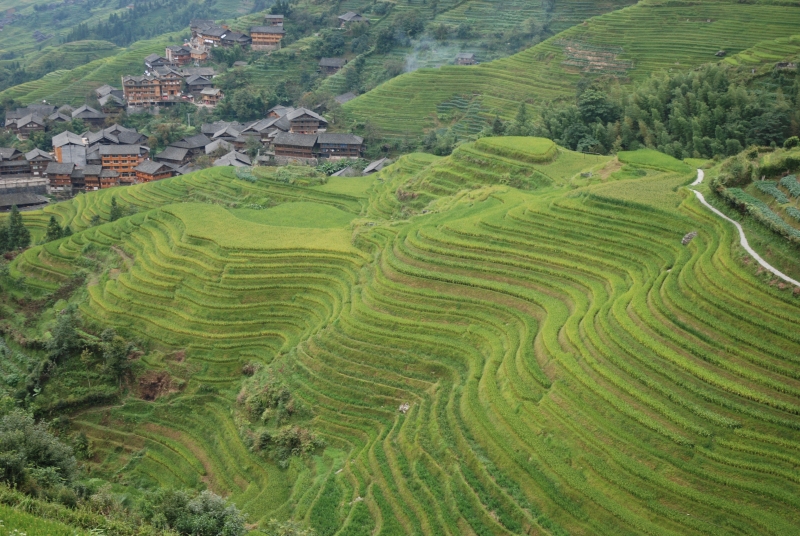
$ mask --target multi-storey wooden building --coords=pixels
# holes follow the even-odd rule
[[[320,157],[333,159],[348,158],[359,158],[363,156],[364,147],[363,142],[363,138],[352,134],[338,133],[320,133],[317,139],[316,151]]]
[[[28,162],[30,166],[30,171],[33,176],[38,177],[42,177],[46,175],[46,170],[49,163],[55,161],[54,157],[48,153],[37,148],[25,154],[25,158]]]
[[[286,114],[285,117],[288,121],[290,125],[289,132],[299,134],[317,134],[321,127],[327,127],[327,121],[319,115],[305,108],[299,108]]]
[[[138,106],[148,106],[173,103],[179,101],[183,79],[179,73],[168,67],[154,69],[152,73],[139,76],[122,76],[122,82],[125,99],[129,105]]]
[[[317,134],[298,134],[292,133],[280,132],[274,137],[273,145],[276,156],[280,156],[294,158],[315,158],[314,151],[317,139]]]
[[[191,55],[191,47],[187,45],[166,46],[165,53],[166,60],[175,65],[182,66],[191,63],[192,60]]]
[[[69,191],[72,187],[72,180],[71,175],[75,168],[75,163],[65,163],[51,162],[48,166],[46,170],[47,177],[52,191]]]
[[[276,50],[280,49],[281,41],[285,34],[282,23],[279,25],[269,25],[252,27],[250,31],[252,41],[251,48],[256,51],[267,50]]]
[[[170,166],[162,162],[147,160],[138,165],[135,170],[138,183],[146,183],[171,177],[175,175],[174,169]]]
[[[103,169],[108,169],[118,172],[121,183],[131,183],[135,181],[136,177],[135,168],[149,155],[146,147],[139,145],[102,145],[98,147]]]

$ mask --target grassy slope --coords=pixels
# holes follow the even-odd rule
[[[736,2],[732,0],[697,2],[680,0],[669,2],[650,0],[596,18],[567,30],[545,42],[513,56],[474,67],[443,67],[435,70],[425,69],[396,78],[344,105],[345,110],[355,119],[372,121],[384,134],[393,136],[416,135],[437,124],[436,107],[456,95],[479,95],[484,112],[511,119],[520,101],[538,103],[573,96],[575,84],[583,75],[582,68],[569,53],[568,48],[577,44],[582,51],[579,55],[586,58],[596,51],[618,54],[614,62],[620,65],[629,61],[626,75],[633,80],[642,79],[659,70],[687,69],[716,60],[714,54],[721,48],[733,55],[763,41],[794,34],[800,19],[800,7]],[[599,68],[599,72],[619,73],[615,69]],[[662,31],[666,24],[671,31]]]
[[[479,147],[468,145],[446,158],[410,154],[375,176],[369,199],[272,182],[268,176],[254,185],[233,179],[229,170],[213,170],[147,185],[89,194],[48,209],[79,228],[95,213],[106,214],[111,195],[141,207],[138,214],[26,252],[12,267],[45,287],[62,280],[91,248],[117,246],[135,261],[116,274],[104,273],[90,283],[82,314],[144,334],[165,349],[149,366],[189,376],[184,391],[156,402],[130,400],[124,406],[83,413],[77,422],[94,440],[96,470],[130,483],[166,485],[203,483],[232,497],[256,518],[291,515],[320,528],[345,526],[344,532],[452,534],[474,533],[631,534],[791,534],[800,522],[797,475],[800,404],[798,306],[790,291],[768,286],[742,263],[734,232],[680,188],[691,176],[680,163],[647,153],[627,155],[628,165],[561,151],[554,160],[535,164],[506,156],[510,150],[543,155],[542,143],[494,140]],[[298,463],[285,472],[250,455],[240,442],[229,409],[237,389],[239,364],[252,359],[275,363],[297,395],[315,409],[315,425],[331,445],[309,470]],[[267,227],[234,217],[239,206],[264,198],[318,203],[370,218],[336,230],[327,216],[319,223],[327,229]],[[687,247],[679,242],[690,229],[700,233]],[[503,185],[510,180],[535,190],[523,191]],[[591,180],[579,178],[585,167],[596,171]],[[402,401],[412,405],[406,416],[396,410]],[[187,348],[185,363],[171,350]],[[46,219],[34,213],[25,218],[39,224]],[[238,250],[226,246],[228,236],[238,241]]]

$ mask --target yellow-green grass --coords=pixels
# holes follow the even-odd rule
[[[672,171],[677,173],[688,174],[693,172],[693,168],[687,163],[676,159],[670,156],[651,149],[642,149],[635,151],[620,151],[617,156],[620,161],[629,164],[666,171]]]
[[[354,219],[354,215],[334,207],[311,202],[294,202],[279,205],[267,210],[241,209],[235,209],[231,212],[238,218],[266,225],[285,227],[310,228],[341,228],[346,226]]]
[[[520,101],[534,103],[533,110],[552,99],[571,97],[587,66],[580,62],[588,58],[595,58],[591,72],[624,75],[634,81],[648,77],[653,71],[690,69],[701,64],[716,61],[715,53],[722,49],[733,55],[769,38],[783,38],[795,34],[800,18],[800,6],[765,3],[744,4],[731,0],[699,2],[679,0],[668,2],[649,0],[597,17],[567,30],[542,43],[510,57],[472,67],[445,66],[439,69],[424,69],[402,75],[347,103],[343,107],[352,118],[373,123],[383,134],[391,136],[419,135],[423,130],[437,125],[436,106],[458,95],[478,95],[484,110],[512,120]],[[662,31],[668,24],[670,31]]]
[[[88,532],[70,527],[62,523],[43,519],[35,516],[4,505],[0,505],[0,535],[5,536],[20,536],[24,534],[31,536],[85,536],[89,534]]]
[[[329,534],[365,527],[377,534],[793,534],[800,523],[800,347],[798,302],[790,290],[768,284],[743,262],[736,229],[709,212],[682,187],[692,174],[647,168],[643,177],[629,172],[580,188],[568,188],[582,161],[586,170],[604,164],[562,149],[551,163],[533,164],[489,151],[498,144],[464,144],[448,158],[409,154],[378,174],[363,213],[375,224],[358,226],[341,250],[307,236],[336,229],[270,227],[278,232],[299,233],[284,241],[258,241],[265,226],[233,217],[220,175],[201,173],[158,185],[159,194],[188,180],[198,190],[207,182],[219,203],[165,204],[24,253],[11,266],[31,282],[69,272],[91,248],[118,247],[132,260],[115,277],[101,272],[90,284],[81,314],[147,337],[164,350],[165,357],[149,365],[190,377],[186,390],[158,403],[130,400],[124,406],[81,413],[78,424],[94,441],[96,470],[127,482],[166,486],[202,483],[232,498],[257,520],[291,516]],[[239,385],[238,367],[249,359],[271,364],[296,397],[314,410],[313,428],[329,442],[325,453],[284,471],[246,451],[230,413]],[[531,190],[515,189],[501,180],[533,177],[554,168],[542,184]],[[155,183],[126,191],[156,198]],[[187,348],[185,363],[169,355],[169,349]],[[322,194],[316,188],[296,189],[297,196]],[[699,234],[686,246],[680,240],[692,229]],[[220,242],[229,227],[235,248]],[[425,198],[417,212],[402,212]]]

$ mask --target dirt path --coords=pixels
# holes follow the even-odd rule
[[[750,247],[742,227],[739,223],[728,217],[708,203],[702,194],[696,190],[692,190],[703,205],[717,215],[733,224],[738,230],[742,247],[763,267],[774,275],[795,286],[800,288],[800,283],[784,274],[765,261],[763,258]],[[701,184],[704,178],[704,174],[703,170],[698,169],[698,178],[690,185],[695,186]]]

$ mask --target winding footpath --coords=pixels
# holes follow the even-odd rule
[[[742,247],[763,267],[774,275],[795,286],[800,287],[800,283],[784,274],[765,261],[763,258],[750,247],[742,227],[738,222],[728,217],[708,203],[699,191],[692,189],[695,194],[702,204],[714,213],[733,224],[738,230]],[[700,185],[704,179],[704,170],[698,169],[698,174],[697,178],[690,186]]]

